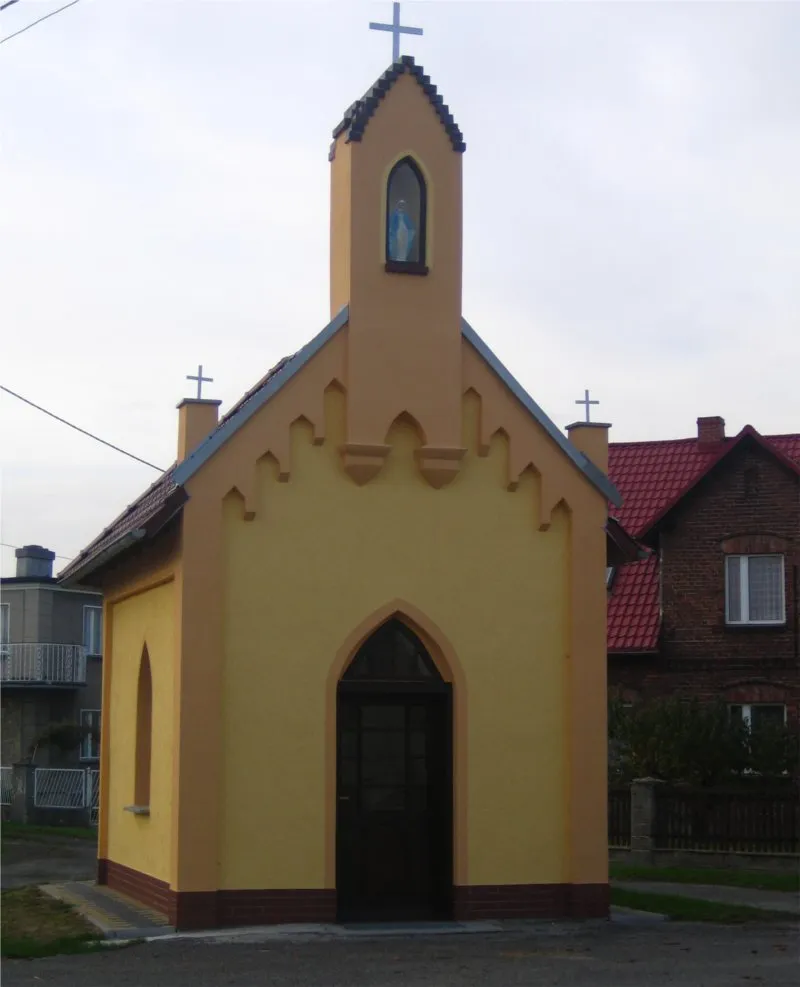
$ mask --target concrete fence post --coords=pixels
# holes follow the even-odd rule
[[[656,778],[641,778],[633,781],[631,785],[631,832],[630,855],[631,863],[651,864],[653,860],[656,812],[656,788],[663,783]]]
[[[34,779],[35,765],[28,763],[15,763],[12,767],[12,796],[9,816],[11,822],[26,824],[32,820],[34,804]]]

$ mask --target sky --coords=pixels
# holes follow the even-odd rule
[[[413,55],[437,84],[464,134],[464,315],[559,427],[582,416],[575,404],[587,387],[601,403],[592,416],[612,423],[612,442],[695,435],[697,416],[722,415],[730,435],[749,423],[765,434],[800,431],[800,3],[516,3],[495,1],[403,3],[402,22],[423,28],[424,36],[403,38],[401,52]],[[175,460],[178,400],[194,393],[186,378],[201,362],[224,411],[282,356],[295,351],[328,322],[329,142],[346,109],[391,63],[391,37],[368,29],[369,20],[391,20],[391,3],[245,0],[83,0],[0,47],[0,383],[160,467]],[[0,534],[7,545],[43,544],[59,554],[59,569],[158,475],[0,392]],[[0,38],[58,7],[63,1],[22,0],[0,14]],[[13,550],[2,548],[3,575],[13,574]]]

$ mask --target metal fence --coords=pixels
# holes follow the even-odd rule
[[[34,775],[34,805],[38,808],[80,809],[85,807],[86,772],[82,769],[36,768]]]
[[[631,794],[630,787],[620,787],[618,788],[610,788],[608,794],[608,841],[610,847],[629,847],[631,840]]]
[[[800,849],[800,802],[795,789],[775,791],[737,791],[687,790],[665,785],[655,789],[655,807],[654,846],[660,849],[694,849],[730,852],[797,853]]]
[[[5,805],[10,805],[12,801],[13,791],[13,769],[9,766],[0,767],[0,804]]]

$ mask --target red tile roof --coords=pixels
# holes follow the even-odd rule
[[[624,502],[620,509],[612,509],[612,513],[634,537],[641,536],[656,517],[704,474],[711,465],[715,462],[739,440],[738,436],[712,446],[701,446],[696,438],[632,443],[611,443],[609,449],[609,477],[620,491]],[[800,465],[800,434],[760,437],[780,454]],[[744,434],[758,434],[749,428]]]
[[[608,605],[608,650],[616,652],[632,651],[637,652],[656,650],[660,625],[658,560],[654,554],[647,559],[622,566],[615,575]]]
[[[701,446],[696,438],[609,444],[609,476],[622,495],[623,506],[610,512],[631,535],[640,537],[707,472],[710,467],[747,436],[775,452],[780,459],[800,468],[800,434],[761,436],[747,425],[739,435],[716,444]],[[608,650],[644,652],[656,650],[660,625],[658,561],[653,555],[650,559],[621,567],[612,586],[608,609]]]

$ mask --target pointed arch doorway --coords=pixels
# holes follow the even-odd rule
[[[420,638],[400,620],[394,617],[380,626],[360,647],[339,682],[337,696],[336,882],[339,920],[382,921],[444,918],[452,916],[452,700],[450,684],[444,681]]]

